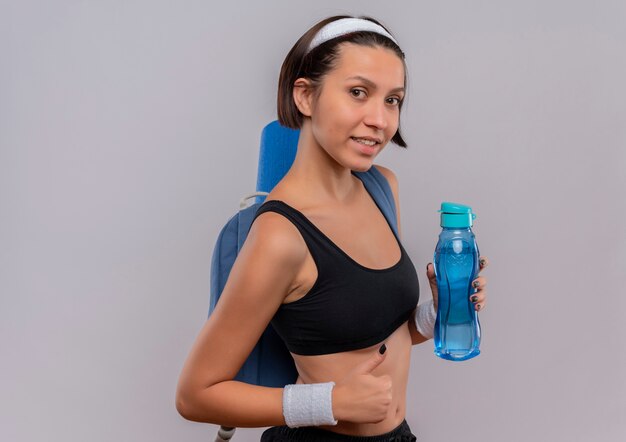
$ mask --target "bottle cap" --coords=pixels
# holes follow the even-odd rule
[[[441,227],[454,228],[466,228],[471,227],[476,216],[472,211],[471,207],[469,206],[451,202],[442,202],[441,209],[437,212],[441,212],[441,219],[440,223]]]

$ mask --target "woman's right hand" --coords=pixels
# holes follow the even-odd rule
[[[354,368],[341,381],[337,382],[333,389],[332,398],[333,414],[334,418],[340,421],[346,421],[358,423],[377,423],[382,421],[387,417],[389,408],[392,402],[392,379],[390,375],[375,376],[371,372],[384,361],[386,348],[385,344],[371,357]]]

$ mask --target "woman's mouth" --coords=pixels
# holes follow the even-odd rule
[[[371,139],[359,138],[355,137],[351,137],[359,151],[364,154],[369,155],[373,155],[376,151],[376,147],[380,144],[378,141]]]

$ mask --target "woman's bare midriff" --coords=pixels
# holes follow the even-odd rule
[[[407,321],[405,322],[385,340],[371,347],[358,350],[325,355],[307,356],[292,354],[299,374],[297,383],[313,383],[333,381],[337,383],[341,380],[357,365],[368,359],[385,343],[387,348],[385,360],[371,373],[376,376],[389,375],[392,379],[392,402],[387,416],[383,421],[376,423],[357,423],[341,421],[335,426],[320,426],[319,428],[343,434],[363,436],[379,435],[390,431],[399,426],[405,417],[406,405],[406,392],[412,344]]]

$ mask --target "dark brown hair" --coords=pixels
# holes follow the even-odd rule
[[[353,17],[343,15],[330,17],[321,21],[308,30],[295,44],[288,53],[281,68],[278,87],[277,106],[278,120],[281,125],[295,129],[302,128],[303,116],[298,109],[293,99],[293,92],[294,82],[299,78],[307,78],[313,83],[316,95],[319,94],[320,87],[323,77],[336,66],[340,44],[347,42],[359,45],[373,47],[378,46],[390,49],[403,61],[405,76],[404,85],[406,89],[407,77],[407,71],[404,54],[398,45],[388,38],[378,33],[367,31],[360,31],[346,34],[327,41],[316,47],[307,53],[310,43],[321,28],[327,24],[340,19]],[[390,141],[402,147],[408,146],[400,134],[400,126]],[[368,20],[386,28],[372,17],[360,16],[361,19]],[[400,111],[404,100],[399,103]]]

